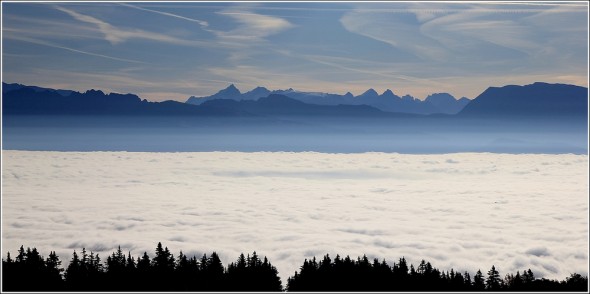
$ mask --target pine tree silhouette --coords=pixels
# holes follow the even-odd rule
[[[487,290],[496,291],[500,290],[501,286],[500,273],[496,270],[494,265],[492,265],[492,268],[487,272],[488,276],[486,280],[486,288]]]
[[[62,277],[61,262],[53,250],[45,260],[37,249],[20,247],[15,258],[8,252],[2,263],[2,291],[216,291],[282,291],[282,285],[277,270],[266,257],[260,258],[256,252],[246,255],[242,254],[225,269],[218,255],[214,251],[208,258],[205,253],[199,262],[196,256],[189,258],[181,250],[176,260],[167,248],[158,243],[153,260],[146,252],[135,260],[129,251],[127,255],[123,254],[120,245],[102,264],[99,256],[82,248],[80,255],[74,250],[69,264]],[[286,291],[401,291],[482,291],[486,290],[501,291],[588,291],[588,278],[575,273],[561,281],[542,278],[537,280],[530,268],[522,273],[508,274],[502,280],[494,265],[488,272],[486,280],[479,269],[472,280],[468,272],[461,273],[452,269],[442,272],[423,259],[416,268],[402,257],[390,267],[386,261],[375,258],[370,262],[366,255],[353,260],[348,255],[343,259],[338,255],[333,259],[327,254],[318,262],[317,258],[305,259],[300,269],[287,279]]]
[[[483,291],[485,288],[485,284],[483,275],[481,271],[479,269],[474,277],[473,286],[474,290],[479,291]]]

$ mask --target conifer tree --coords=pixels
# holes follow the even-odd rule
[[[218,255],[214,252],[208,257],[204,253],[200,263],[195,255],[189,259],[181,250],[177,260],[160,242],[155,250],[157,255],[152,261],[146,252],[135,260],[129,251],[126,257],[120,249],[108,256],[104,272],[98,254],[83,248],[79,256],[75,250],[62,280],[61,261],[53,250],[45,260],[36,248],[20,246],[18,257],[13,258],[9,251],[2,261],[2,291],[215,291],[283,291],[278,272],[265,255],[262,259],[255,251],[246,257],[242,254],[225,269]],[[468,290],[481,291],[487,289],[493,291],[588,291],[588,278],[575,273],[563,280],[535,279],[533,272],[529,269],[523,272],[508,273],[502,280],[496,266],[491,266],[486,280],[479,269],[472,280],[468,271],[463,274],[452,269],[442,272],[423,259],[415,271],[414,265],[408,265],[403,257],[391,266],[375,257],[371,263],[365,255],[354,260],[347,256],[343,260],[338,254],[333,261],[327,253],[319,262],[315,257],[304,260],[299,272],[288,278],[286,287],[288,291],[460,291]]]
[[[246,259],[243,253],[241,253],[237,261],[236,266],[238,269],[242,269],[246,268]]]
[[[23,246],[22,244],[18,251],[18,254],[16,258],[16,262],[23,263],[25,262],[26,256],[25,251]]]
[[[226,290],[227,286],[223,284],[225,269],[222,264],[220,259],[216,252],[213,252],[207,259],[204,254],[203,258],[206,258],[205,262],[205,267],[203,271],[204,278],[207,282],[207,286],[205,290],[207,291],[216,290],[214,291]]]
[[[200,264],[200,270],[203,272],[207,271],[208,262],[208,258],[206,254],[204,253],[200,260],[199,266]]]
[[[149,271],[151,261],[146,251],[144,253],[140,259],[138,256],[137,268],[139,272],[145,272]]]
[[[473,284],[473,288],[477,291],[481,291],[485,289],[484,278],[482,273],[479,269],[474,277]]]
[[[67,287],[71,290],[80,290],[84,282],[84,274],[82,268],[81,262],[78,255],[74,249],[72,257],[68,266],[65,272],[65,280]]]
[[[470,276],[469,272],[465,271],[464,276],[464,282],[463,282],[467,289],[468,288],[472,286],[470,285],[472,285]]]
[[[500,289],[500,275],[498,271],[496,270],[494,264],[491,269],[487,272],[488,276],[486,280],[486,289],[494,291],[496,291]]]
[[[131,272],[135,270],[136,269],[136,265],[135,260],[131,255],[129,250],[126,264],[126,268],[127,272]]]

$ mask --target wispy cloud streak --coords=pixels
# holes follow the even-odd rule
[[[217,13],[217,14],[228,16],[238,23],[240,23],[238,27],[229,31],[216,31],[217,36],[223,39],[236,40],[250,42],[258,42],[264,38],[281,32],[295,26],[288,21],[278,17],[249,12],[238,11],[234,10],[225,10]]]
[[[209,25],[207,21],[186,17],[175,14],[170,13],[156,10],[149,9],[138,6],[125,3],[117,3],[120,5],[127,7],[144,11],[146,11],[159,14],[176,18],[193,22],[197,23],[201,26],[204,27],[208,27]]]
[[[9,35],[5,38],[14,40],[27,42],[40,45],[66,50],[73,52],[87,55],[92,56],[104,58],[112,60],[127,62],[134,63],[138,63],[145,64],[146,62],[135,60],[110,56],[91,52],[80,50],[59,45],[53,44],[49,42],[35,39],[21,36]]]
[[[210,46],[213,45],[209,42],[194,40],[187,40],[174,37],[164,34],[146,31],[138,29],[129,29],[129,30],[116,27],[106,22],[90,16],[82,14],[72,10],[57,6],[55,8],[69,15],[79,21],[90,24],[95,25],[104,36],[104,39],[111,43],[114,46],[130,39],[141,39],[167,43],[179,45],[194,46]]]

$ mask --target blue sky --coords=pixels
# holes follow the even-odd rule
[[[488,87],[541,81],[588,86],[588,4],[583,2],[561,3],[504,2],[500,3],[439,3],[417,2],[366,3],[356,2],[326,3],[276,3],[201,2],[160,3],[156,2],[102,3],[7,3],[2,4],[3,81],[75,90],[100,89],[109,92],[135,93],[151,101],[172,100],[185,101],[190,95],[201,96],[210,95],[232,83],[244,92],[258,86],[274,89],[292,88],[305,91],[360,94],[371,87],[381,93],[388,88],[398,95],[409,94],[421,99],[432,93],[448,92],[457,97],[466,96],[472,99]]]

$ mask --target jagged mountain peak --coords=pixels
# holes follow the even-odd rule
[[[241,94],[240,90],[232,83],[226,88],[218,92],[219,95],[219,93],[228,94]]]
[[[450,94],[448,93],[433,93],[426,98],[425,101],[438,102],[455,102],[456,98]]]
[[[104,96],[105,94],[104,92],[100,90],[90,89],[91,90],[87,90],[84,94],[88,95],[99,96]]]
[[[261,86],[257,86],[257,87],[251,90],[250,92],[257,91],[263,91],[263,90],[267,91],[269,90],[265,87]]]
[[[386,89],[381,95],[381,96],[386,97],[393,97],[397,96],[389,89]]]
[[[380,95],[373,89],[371,88],[369,89],[359,96],[368,97],[372,97]]]
[[[343,95],[336,94],[332,94],[325,92],[311,92],[301,91],[291,88],[276,90],[270,90],[265,87],[259,86],[247,92],[239,94],[239,90],[233,85],[230,86],[214,95],[203,97],[192,97],[187,100],[187,103],[198,105],[206,101],[217,99],[229,99],[238,101],[245,100],[257,100],[272,94],[280,94],[296,100],[311,104],[328,105],[355,105],[366,104],[377,108],[383,111],[425,114],[436,113],[455,113],[461,109],[468,101],[457,101],[453,99],[443,102],[426,103],[409,95],[404,96],[403,98],[395,94],[391,89],[387,89],[381,94],[372,88],[357,96],[349,92]]]
[[[257,86],[257,87],[243,94],[246,95],[250,95],[257,94],[255,95],[261,94],[265,96],[266,96],[272,92],[265,87],[259,86]]]
[[[254,100],[259,98],[268,96],[271,92],[271,91],[264,87],[259,86],[239,96],[241,100]]]

